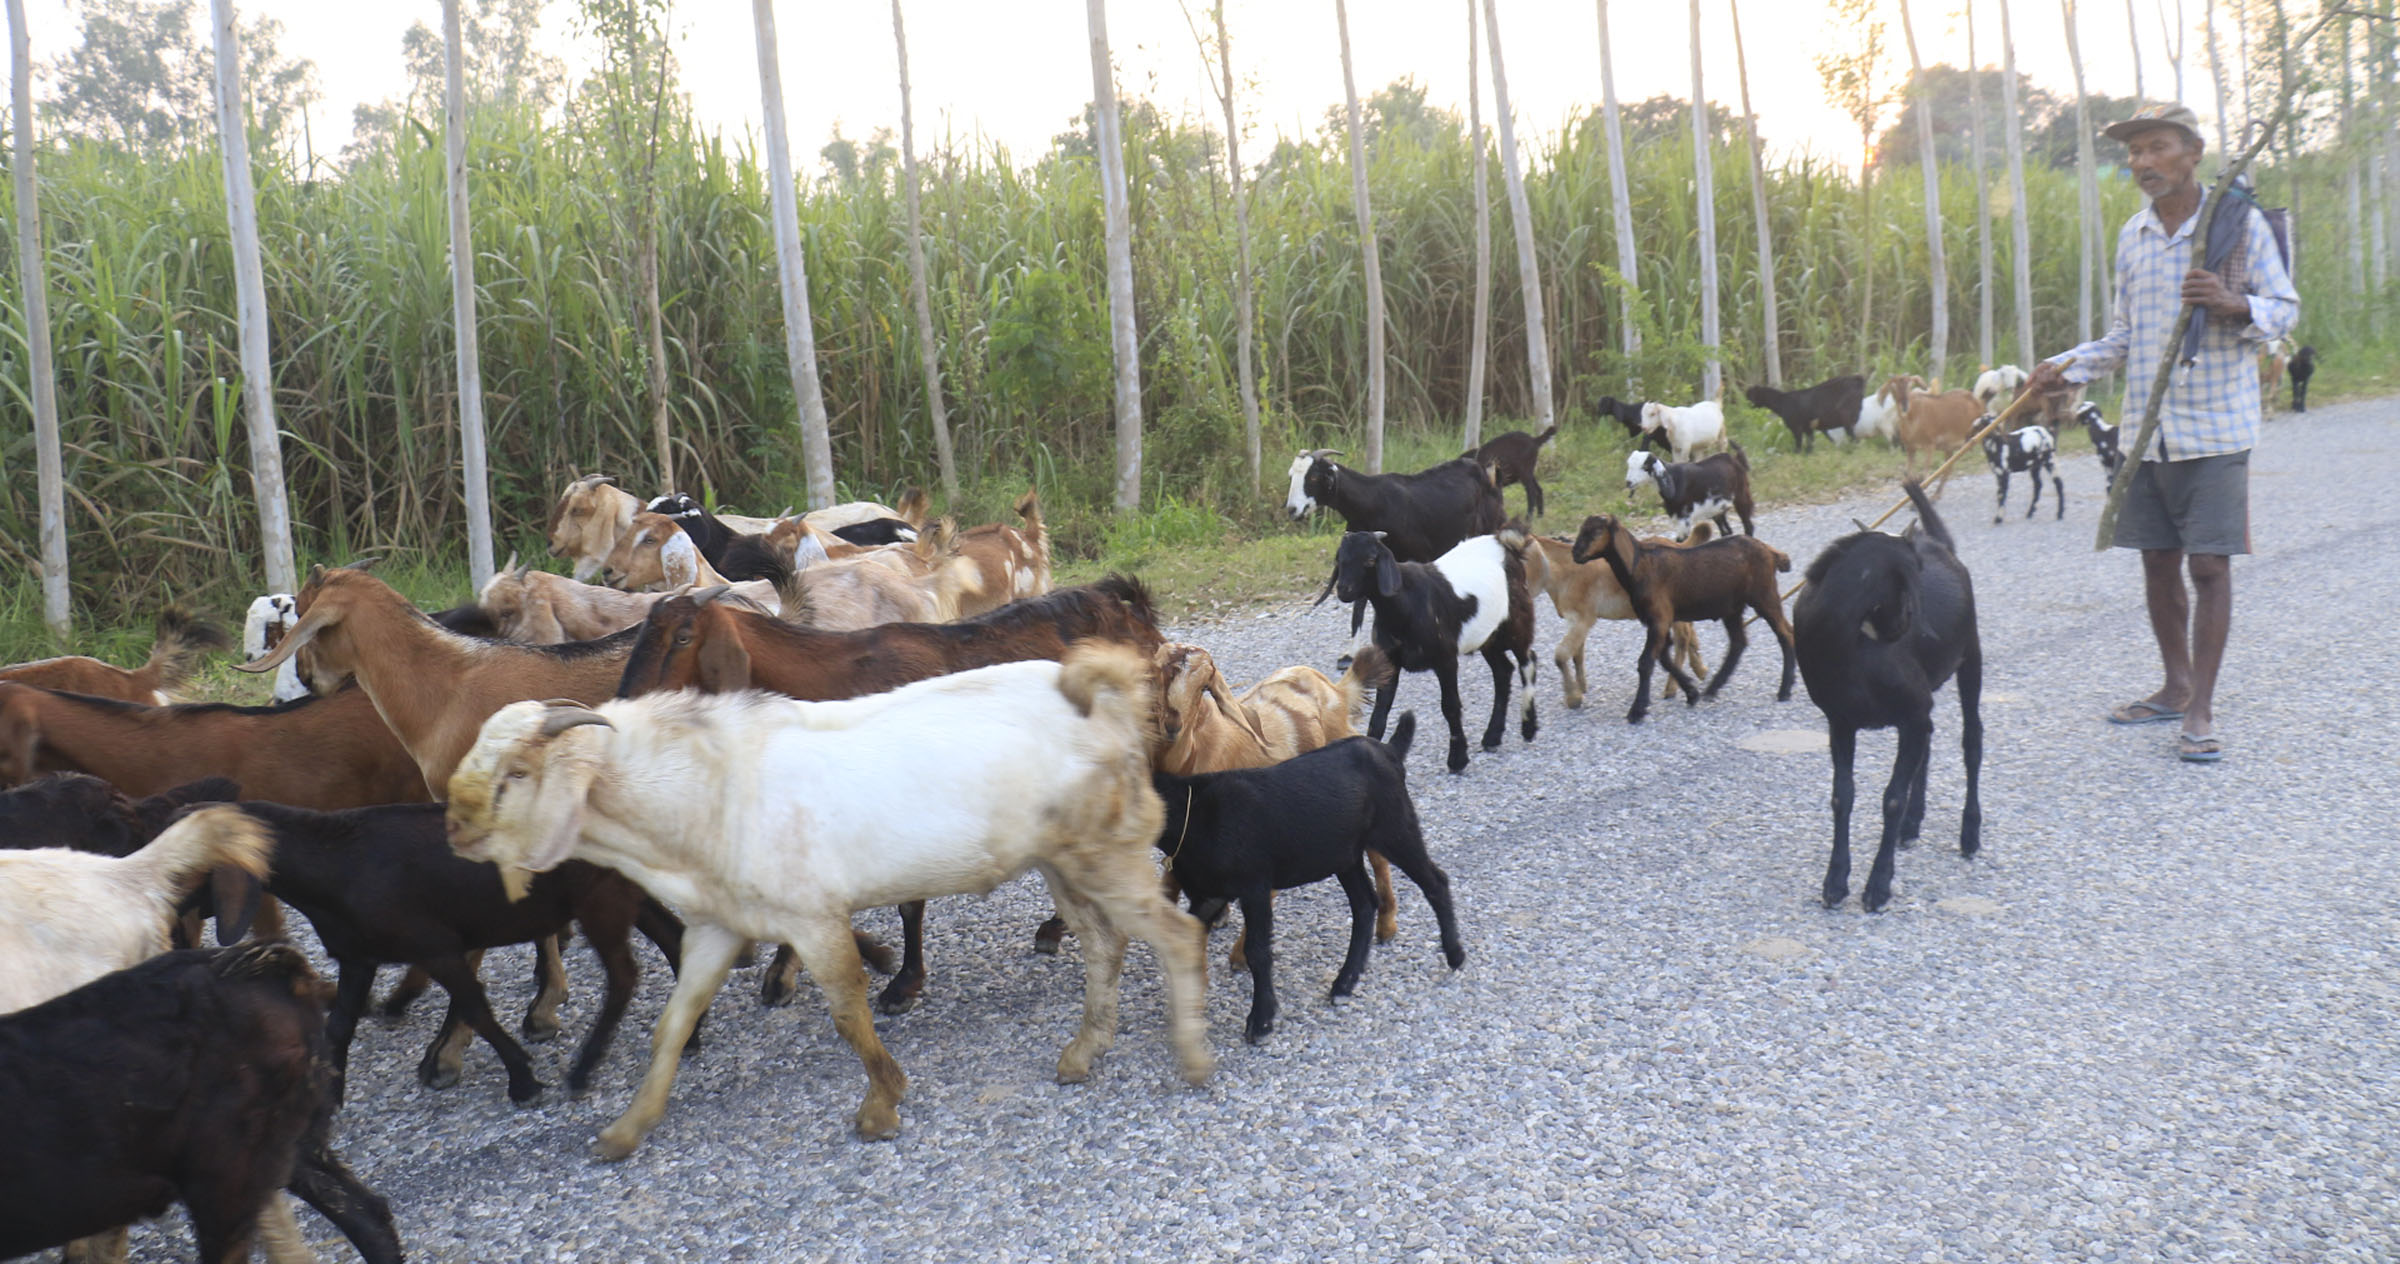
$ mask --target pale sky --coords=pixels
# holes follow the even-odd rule
[[[1092,95],[1085,6],[1070,0],[905,0],[920,150],[932,148],[945,131],[994,139],[1028,162]],[[855,139],[899,120],[890,8],[873,0],[782,0],[777,9],[787,116],[799,171],[821,173],[816,153],[838,122]],[[1227,0],[1228,21],[1245,113],[1245,159],[1264,158],[1276,135],[1308,133],[1343,95],[1332,0]],[[235,0],[243,16],[272,15],[285,25],[283,49],[316,61],[323,98],[311,115],[315,150],[331,156],[347,138],[352,106],[401,93],[400,34],[416,19],[440,28],[438,2],[361,3],[320,0]],[[1807,151],[1854,166],[1858,139],[1850,122],[1826,101],[1812,58],[1838,41],[1821,0],[1748,0],[1743,14],[1754,101],[1771,152]],[[1499,0],[1501,31],[1520,137],[1554,135],[1573,110],[1600,101],[1596,7],[1592,0]],[[1361,97],[1401,75],[1414,75],[1437,105],[1465,111],[1465,0],[1351,0],[1351,39]],[[702,122],[738,137],[760,129],[761,103],[750,5],[734,0],[679,0],[672,15],[684,85]],[[1183,8],[1205,21],[1207,0],[1111,0],[1110,31],[1121,91],[1219,124],[1221,118]],[[1619,100],[1691,93],[1687,4],[1618,1],[1610,14]],[[2135,87],[2125,4],[2086,0],[2082,17],[2083,62],[2091,91],[2127,96]],[[2038,85],[2070,98],[2073,84],[2058,6],[2015,0],[2019,67]],[[1726,2],[1702,0],[1707,95],[1733,108],[1740,102]],[[1925,62],[1965,64],[1967,31],[1952,0],[1914,0]],[[2137,0],[2145,88],[2153,99],[2173,94],[2160,13],[2181,0]],[[30,0],[28,18],[37,61],[50,59],[76,34],[65,0]],[[2197,12],[2185,49],[2185,98],[2206,120],[2214,110]],[[1977,52],[1986,65],[1999,65],[2000,0],[1977,5]],[[567,3],[552,3],[544,28],[577,69]],[[1884,0],[1894,75],[1906,69],[1896,0]],[[1493,110],[1489,74],[1483,78],[1487,127]]]

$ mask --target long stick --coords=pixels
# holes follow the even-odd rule
[[[2097,552],[2112,548],[2118,517],[2132,480],[2159,426],[2161,406],[2175,370],[2184,338],[2198,308],[2188,304],[2182,307],[2168,337],[2149,390],[2140,427],[2113,482],[2099,522],[2094,547]],[[2264,148],[2291,111],[2293,100],[2286,84],[2277,111],[2259,131],[2239,158],[2224,170],[2208,192],[2202,219],[2193,236],[2191,269],[2203,269],[2210,231],[2228,189]],[[2305,47],[2335,17],[2345,15],[2375,17],[2337,8],[2327,10],[2295,43],[2295,47]]]

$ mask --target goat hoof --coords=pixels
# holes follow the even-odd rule
[[[867,1141],[889,1140],[897,1136],[900,1130],[900,1122],[895,1108],[887,1105],[870,1105],[861,1107],[854,1121],[859,1139]]]
[[[1062,942],[1068,928],[1063,918],[1054,915],[1043,923],[1037,930],[1033,943],[1033,950],[1038,954],[1055,956],[1059,953]]]
[[[1335,659],[1334,668],[1335,673],[1346,673],[1353,664],[1353,656],[1346,653]]]
[[[1447,760],[1447,770],[1454,774],[1462,772],[1470,761],[1463,740],[1453,741],[1450,747]]]
[[[891,949],[873,938],[862,934],[857,937],[857,944],[863,963],[877,974],[889,976],[897,972],[897,963]]]
[[[793,999],[795,988],[791,983],[770,974],[761,984],[759,998],[762,1007],[779,1007],[789,1005]]]
[[[1245,1042],[1252,1044],[1259,1044],[1273,1031],[1273,1020],[1261,1020],[1248,1023],[1245,1028]]]
[[[429,1089],[442,1090],[454,1087],[462,1081],[462,1070],[460,1066],[436,1064],[429,1064],[418,1067],[418,1078],[421,1084]]]
[[[528,1015],[520,1025],[521,1036],[529,1043],[548,1043],[558,1036],[561,1026],[555,1016],[538,1016]]]
[[[1467,955],[1462,945],[1445,945],[1444,950],[1445,958],[1450,969],[1455,970],[1461,969]]]
[[[877,1010],[886,1015],[898,1015],[910,1012],[917,1008],[921,1001],[921,994],[913,988],[904,992],[888,989],[878,997]]]
[[[622,1134],[617,1126],[613,1125],[597,1136],[590,1148],[591,1158],[601,1162],[619,1162],[629,1157],[640,1144],[641,1136]]]
[[[508,1094],[512,1104],[520,1108],[529,1107],[538,1103],[547,1086],[538,1080],[525,1085],[512,1085]]]
[[[1862,894],[1862,906],[1866,912],[1880,914],[1889,902],[1889,892],[1878,893],[1871,889]]]
[[[1848,894],[1847,886],[1836,887],[1828,884],[1821,893],[1821,899],[1825,909],[1837,909],[1846,901]]]
[[[404,1018],[418,994],[396,990],[374,1011],[384,1020],[395,1020]]]

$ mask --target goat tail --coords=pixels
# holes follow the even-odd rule
[[[1396,670],[1387,653],[1379,647],[1370,643],[1358,650],[1348,668],[1334,685],[1341,696],[1342,712],[1345,718],[1353,720],[1352,727],[1356,728],[1354,717],[1364,703],[1369,691],[1389,685],[1396,676]]]
[[[1082,715],[1121,725],[1129,747],[1152,750],[1154,668],[1150,658],[1123,644],[1105,641],[1081,641],[1069,646],[1061,660],[1059,690]]]
[[[218,951],[210,965],[216,977],[230,981],[256,980],[288,983],[295,994],[319,1003],[318,990],[323,986],[304,953],[285,940],[250,940]]]
[[[1153,599],[1145,584],[1136,577],[1120,572],[1112,572],[1092,584],[1092,588],[1112,596],[1124,603],[1141,622],[1155,629],[1157,621]]]
[[[1946,526],[1925,493],[1921,483],[1912,478],[1904,481],[1904,490],[1912,504],[1927,535],[1941,545],[1944,549],[1955,553],[1955,544]]]
[[[1746,475],[1751,469],[1744,450],[1738,442],[1728,437],[1728,448],[1736,462]]]
[[[222,628],[207,621],[180,604],[168,604],[156,616],[154,640],[149,658],[136,674],[146,679],[153,691],[169,691],[187,681],[207,653],[231,649],[230,637]]]
[[[267,878],[274,837],[266,825],[231,805],[220,805],[192,809],[124,862],[146,889],[174,892],[177,897],[192,887],[199,876],[219,867],[232,867],[260,880]]]
[[[1788,573],[1792,568],[1792,561],[1788,554],[1769,545],[1768,550],[1774,558],[1776,570],[1780,573]]]
[[[930,510],[929,496],[923,488],[912,486],[905,491],[895,507],[899,517],[913,529],[922,532],[926,525]]]
[[[1417,726],[1413,710],[1402,712],[1395,723],[1387,744],[1395,755],[1404,760],[1413,742]]]
[[[1042,514],[1038,488],[1030,488],[1014,502],[1013,509],[1024,524],[1022,530],[1033,554],[1042,589],[1048,589],[1052,572],[1050,541]]]
[[[1535,438],[1537,448],[1556,437],[1559,427],[1555,422]]]

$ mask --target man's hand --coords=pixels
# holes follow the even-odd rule
[[[2052,361],[2039,361],[2028,375],[2025,391],[2039,396],[2071,390],[2074,385],[2065,380],[2065,367]]]
[[[2185,274],[2179,295],[2185,304],[2198,306],[2219,317],[2249,319],[2250,310],[2247,298],[2226,286],[2217,274],[2203,269],[2191,269]]]

